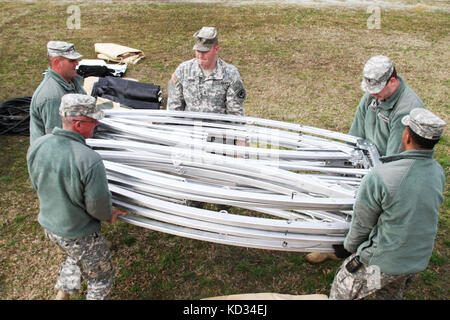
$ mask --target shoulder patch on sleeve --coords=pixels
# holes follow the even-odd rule
[[[173,73],[171,79],[172,83],[175,85],[177,84],[179,80],[178,79],[175,74],[176,73]]]
[[[245,99],[246,97],[246,92],[243,84],[241,80],[238,80],[232,84],[232,89],[235,93],[236,97],[237,97],[240,99]]]

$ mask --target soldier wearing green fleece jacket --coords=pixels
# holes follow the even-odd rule
[[[369,140],[374,143],[378,150],[380,156],[396,154],[402,151],[401,144],[402,133],[404,128],[401,119],[413,109],[418,108],[425,108],[421,100],[410,87],[408,87],[403,78],[397,75],[395,68],[391,60],[385,56],[374,56],[367,61],[364,67],[361,88],[365,93],[361,99],[356,111],[352,125],[350,129],[349,134]],[[306,256],[307,261],[314,263],[319,263],[329,258],[339,260],[334,253],[320,252],[313,252]]]
[[[330,294],[330,299],[360,299],[368,295],[381,299],[401,299],[404,291],[415,273],[425,270],[431,256],[437,231],[439,209],[443,199],[443,192],[445,185],[445,176],[442,168],[433,158],[433,148],[442,134],[445,122],[426,109],[418,108],[402,119],[402,123],[406,126],[403,132],[401,141],[403,152],[381,158],[383,164],[373,169],[362,180],[355,203],[350,229],[344,241],[344,249],[335,245],[336,255],[342,258],[349,255],[340,268],[333,283]]]
[[[32,185],[38,196],[40,204],[38,219],[49,239],[56,243],[67,256],[61,268],[58,280],[55,288],[59,291],[56,299],[66,299],[80,289],[81,276],[88,282],[87,299],[107,299],[113,284],[114,270],[111,259],[111,254],[101,234],[101,221],[115,222],[118,216],[126,213],[113,209],[104,166],[100,155],[86,145],[85,139],[92,137],[95,129],[104,113],[96,107],[96,99],[90,96],[78,94],[67,94],[61,99],[60,113],[62,120],[62,128],[55,127],[51,133],[37,139],[31,144],[27,154],[28,169]]]
[[[407,85],[402,77],[398,76],[394,66],[388,57],[382,56],[375,56],[368,60],[363,71],[363,77],[361,88],[365,93],[358,106],[349,134],[369,140],[375,144],[381,156],[395,154],[401,152],[401,139],[404,126],[401,122],[402,118],[415,108],[425,108],[422,101],[412,89]]]
[[[54,127],[62,127],[61,120],[59,113],[59,108],[62,96],[69,93],[74,93],[87,94],[82,86],[82,78],[77,74],[76,67],[78,64],[78,59],[83,56],[76,51],[73,44],[60,41],[50,41],[47,45],[47,52],[50,66],[46,72],[43,80],[34,93],[32,99],[30,107],[30,145],[39,137],[52,132]]]

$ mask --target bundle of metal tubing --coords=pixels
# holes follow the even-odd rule
[[[120,219],[129,223],[153,230],[195,239],[231,245],[274,250],[299,251],[332,251],[332,245],[342,243],[349,226],[355,196],[362,177],[374,166],[379,164],[377,151],[372,144],[352,136],[324,129],[259,118],[205,113],[158,110],[104,110],[106,114],[94,138],[86,141],[103,157],[114,205],[134,213]],[[232,213],[222,210],[205,209],[189,206],[192,201],[236,207]]]

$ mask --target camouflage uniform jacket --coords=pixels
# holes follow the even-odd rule
[[[196,59],[194,58],[179,65],[168,84],[168,97],[167,110],[179,110],[228,114],[237,115],[243,115],[243,102],[246,96],[244,86],[237,68],[230,64],[229,65],[218,57],[216,69],[207,77],[205,77]]]
[[[62,96],[69,93],[77,93],[86,94],[86,93],[82,86],[82,78],[79,76],[76,77],[69,83],[62,78],[58,73],[49,68],[46,73],[44,79],[37,88],[33,95],[30,107],[30,145],[37,138],[51,132],[54,127],[62,127],[61,120],[59,114],[59,108]]]
[[[39,138],[30,146],[27,155],[28,169],[32,185],[37,194],[40,201],[40,211],[38,217],[39,223],[50,232],[65,238],[74,239],[100,231],[100,221],[105,221],[110,219],[112,215],[112,209],[111,194],[108,188],[105,169],[100,155],[86,145],[85,140],[81,135],[73,131],[54,128],[52,133]]]
[[[406,115],[409,114],[412,109],[417,108],[424,108],[424,104],[411,88],[407,86],[402,78],[398,77],[401,83],[395,92],[387,101],[381,102],[374,97],[367,93],[361,99],[356,112],[349,134],[370,140],[376,145],[381,156],[396,154],[401,152],[401,138],[404,127],[400,120]]]
[[[442,168],[433,158],[433,150],[409,150],[393,156],[381,158],[385,163],[373,169],[362,180],[355,203],[350,229],[344,241],[344,247],[351,253],[357,252],[362,262],[369,265],[377,265],[382,272],[392,275],[410,274],[422,271],[427,267],[432,251],[437,228],[439,208],[443,200],[443,192],[445,184],[445,176]]]

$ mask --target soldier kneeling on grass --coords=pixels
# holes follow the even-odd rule
[[[434,146],[439,140],[443,132],[445,122],[426,109],[416,108],[401,119],[405,126],[401,141],[403,152],[380,158],[384,164],[372,169],[362,180],[355,204],[350,228],[342,246],[335,246],[335,254],[341,258],[347,257],[339,269],[331,287],[330,299],[361,299],[369,295],[376,299],[402,299],[404,291],[416,273],[425,270],[431,256],[437,229],[439,208],[443,200],[443,192],[445,185],[445,176],[442,168],[433,158]]]
[[[62,265],[55,289],[59,290],[56,298],[62,301],[80,289],[81,276],[88,282],[87,300],[108,299],[115,275],[110,252],[101,233],[101,221],[115,222],[119,216],[126,213],[112,208],[111,194],[108,188],[105,169],[100,155],[87,146],[85,140],[93,136],[94,130],[104,113],[96,107],[96,99],[90,96],[79,94],[67,94],[62,97],[59,111],[62,121],[62,129],[57,127],[49,134],[39,137],[30,147],[27,154],[28,169],[32,185],[38,196],[40,203],[40,209],[38,220],[45,230],[45,234],[68,256]]]

